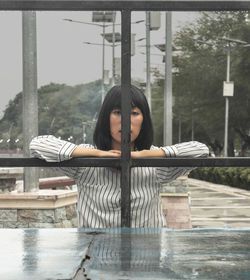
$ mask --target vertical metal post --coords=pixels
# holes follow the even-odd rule
[[[104,86],[104,76],[105,60],[105,23],[103,23],[103,41],[102,56],[102,78],[101,87],[102,103],[103,101],[105,96],[103,95],[105,95]]]
[[[172,13],[170,12],[166,12],[166,24],[165,28],[166,32],[165,37],[165,75],[164,96],[164,126],[163,130],[164,138],[164,145],[171,145],[172,143]]]
[[[32,138],[38,135],[38,112],[37,89],[37,61],[36,38],[36,13],[32,11],[23,11],[22,14],[23,40],[23,142],[24,156],[29,158],[30,154],[29,149],[29,144]],[[39,189],[38,184],[38,168],[24,168],[24,191],[27,192],[36,191]]]
[[[194,141],[194,120],[193,111],[192,109],[192,114],[191,127],[191,140]]]
[[[224,157],[227,157],[228,155],[228,132],[229,114],[229,97],[226,96],[225,99],[225,125],[224,142]],[[230,47],[230,43],[228,43],[227,52],[227,66],[226,81],[229,82],[230,80],[230,53],[231,49]]]
[[[127,10],[122,10],[121,19],[122,26],[121,27],[121,61],[122,65],[121,86],[122,91],[121,100],[122,126],[122,146],[121,169],[121,227],[131,227],[131,214],[130,195],[131,191],[130,178],[130,168],[131,164],[130,159],[130,123],[131,101],[130,87],[131,81],[131,55],[130,57],[131,49],[131,11]]]
[[[85,145],[86,139],[86,128],[87,122],[82,122],[83,137],[83,142]]]
[[[112,88],[115,84],[115,12],[113,12],[113,18],[112,33],[112,80],[111,82]]]
[[[150,110],[151,110],[151,87],[150,70],[150,11],[146,11],[146,95]]]
[[[180,117],[178,127],[178,142],[181,143],[181,128],[182,122]]]

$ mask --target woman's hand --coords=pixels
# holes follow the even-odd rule
[[[158,157],[165,158],[166,156],[165,152],[161,149],[157,150],[148,150],[136,151],[132,151],[131,154],[131,158],[149,158]]]
[[[121,157],[121,151],[117,150],[108,150],[110,151],[96,150],[98,151],[96,156],[99,157]]]

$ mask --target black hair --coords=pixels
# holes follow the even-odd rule
[[[121,108],[121,86],[113,86],[108,92],[104,100],[99,114],[94,133],[93,138],[94,143],[98,149],[107,151],[112,149],[112,139],[110,131],[110,114],[113,109]],[[130,88],[132,107],[138,107],[141,111],[143,115],[143,121],[140,132],[137,138],[134,143],[136,150],[150,149],[153,141],[153,127],[149,108],[148,103],[145,96],[142,91],[134,86],[132,84]]]

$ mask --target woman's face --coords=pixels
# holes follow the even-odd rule
[[[112,149],[119,150],[121,149],[121,110],[119,109],[113,109],[110,114],[110,131],[112,138]],[[134,142],[138,136],[140,132],[143,121],[143,115],[141,111],[138,107],[134,107],[131,111],[131,131],[130,129],[131,136],[131,140],[130,138],[131,144],[131,148],[133,151],[134,147]]]

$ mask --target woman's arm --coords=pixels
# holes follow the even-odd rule
[[[90,157],[94,156],[113,157],[120,157],[120,151],[112,151],[108,152],[102,151],[95,149],[92,145],[86,144],[80,145],[78,146],[72,143],[57,138],[51,135],[45,135],[36,137],[31,141],[30,146],[30,151],[32,156],[45,160],[49,162],[59,162],[70,159],[73,157]],[[58,167],[57,170],[61,172],[65,175],[73,178],[77,178],[78,174],[81,174],[86,167]]]
[[[70,159],[73,157],[120,157],[120,151],[113,150],[109,151],[104,151],[96,149],[91,145],[87,144],[81,145],[78,146],[74,144],[67,141],[62,140],[51,135],[40,136],[36,137],[31,141],[30,146],[31,155],[38,158],[43,159],[49,162],[59,162]]]
[[[131,158],[156,157],[194,157],[207,157],[209,153],[208,147],[204,144],[196,141],[189,141],[191,142],[186,142],[169,146],[162,147],[158,148],[153,146],[151,150],[146,150],[131,152]]]
[[[30,150],[31,156],[33,156],[38,158],[43,159],[49,162],[59,162],[70,159],[72,151],[77,147],[76,145],[67,141],[62,140],[51,135],[42,135],[44,136],[40,136],[33,138],[30,144]]]
[[[150,150],[146,150],[135,152],[131,152],[131,158],[156,157],[170,158],[173,157],[188,157],[192,158],[203,157],[208,157],[209,151],[206,145],[202,143],[195,141],[189,141],[191,142],[186,142],[174,145],[162,147],[154,147]],[[157,167],[156,170],[157,178],[160,183],[167,183],[177,178],[190,172],[195,168],[189,167]]]
[[[131,154],[131,158],[151,158],[158,157],[162,158],[166,157],[166,155],[164,151],[165,150],[159,149],[157,150],[148,150],[136,151],[132,151]]]

